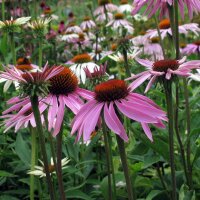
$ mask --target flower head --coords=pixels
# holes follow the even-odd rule
[[[32,96],[36,94],[39,96],[46,94],[48,91],[48,80],[57,74],[62,70],[60,67],[56,68],[52,67],[53,68],[49,68],[47,64],[46,64],[42,71],[30,72],[26,71],[24,72],[20,70],[15,67],[11,69],[7,68],[6,67],[6,71],[1,73],[0,76],[0,78],[4,78],[10,80],[19,82],[20,88],[22,95],[28,96]]]
[[[166,114],[152,101],[146,97],[139,94],[130,92],[130,87],[122,80],[113,79],[102,83],[96,86],[93,93],[93,98],[87,103],[83,106],[75,117],[72,124],[72,135],[77,131],[77,142],[83,134],[83,140],[85,141],[89,140],[92,133],[95,129],[100,117],[101,112],[107,126],[115,133],[121,137],[124,141],[128,141],[128,137],[122,124],[120,120],[119,112],[120,112],[129,118],[138,122],[140,122],[148,138],[152,141],[152,135],[150,130],[147,124],[151,123],[158,127],[165,127],[161,120],[166,120]]]
[[[34,170],[30,171],[32,170],[28,171],[28,174],[35,175],[35,176],[39,176],[41,178],[46,176],[44,165],[44,164],[40,159],[39,161],[41,164],[41,166],[36,166],[35,165]],[[51,158],[51,162],[49,166],[48,165],[50,174],[52,174],[56,172],[56,167],[53,162],[53,158]],[[65,158],[61,160],[61,163],[62,169],[65,169],[67,164],[71,161],[67,158]]]
[[[13,19],[4,21],[0,21],[0,29],[1,29],[6,32],[11,33],[16,32],[19,26],[20,27],[22,25],[27,23],[31,18],[32,17],[20,17],[22,18]]]
[[[140,59],[136,59],[139,63],[147,68],[147,70],[131,77],[126,80],[136,79],[131,83],[130,87],[132,91],[133,90],[143,83],[146,80],[150,78],[150,80],[146,88],[145,92],[147,92],[158,77],[160,77],[164,79],[169,80],[174,76],[182,76],[187,77],[189,76],[192,69],[196,69],[200,68],[200,60],[197,60],[185,62],[186,61],[186,57],[185,57],[180,60],[169,60],[171,59],[165,60],[161,60],[154,62],[148,60]]]
[[[80,54],[73,57],[75,58],[73,58],[68,62],[65,64],[72,64],[70,68],[77,76],[79,79],[80,80],[81,80],[83,84],[85,84],[86,78],[86,74],[84,68],[85,70],[86,66],[91,73],[95,71],[94,70],[95,68],[99,69],[99,66],[96,64],[92,62],[92,58],[89,54],[85,53],[86,54]]]

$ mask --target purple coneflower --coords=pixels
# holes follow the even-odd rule
[[[112,20],[108,22],[107,26],[106,24],[107,27],[110,26],[114,29],[116,30],[120,28],[125,28],[128,32],[128,33],[132,34],[134,32],[134,28],[132,26],[130,22],[125,19],[124,18],[124,14],[120,13],[116,13],[115,15],[115,19]]]
[[[118,11],[118,7],[110,2],[112,1],[110,0],[98,0],[99,7],[94,11],[94,14],[95,16],[100,15],[106,12],[113,12]]]
[[[122,0],[120,1],[119,12],[123,13],[127,13],[125,12],[129,13],[133,10],[133,6],[131,6],[128,2],[128,0]]]
[[[192,53],[200,54],[200,41],[195,41],[197,42],[193,42],[192,44],[187,44],[181,51],[182,54],[187,55],[194,54]]]
[[[149,18],[154,15],[157,11],[160,11],[160,17],[161,19],[164,15],[168,15],[168,7],[173,5],[174,4],[174,0],[134,0],[133,2],[133,6],[134,8],[132,12],[132,15],[135,15],[143,6],[147,6],[145,12],[144,12],[146,15],[147,13]],[[186,4],[190,20],[193,16],[194,11],[195,13],[200,12],[200,9],[199,0],[179,0],[178,3],[180,11],[182,18],[184,18],[185,10],[185,6]]]
[[[175,75],[186,77],[188,77],[189,76],[192,69],[198,69],[200,66],[200,60],[197,60],[185,62],[186,61],[186,57],[185,57],[180,60],[161,60],[154,62],[153,62],[149,60],[140,59],[136,59],[139,63],[147,68],[147,70],[131,77],[126,80],[136,79],[130,85],[131,90],[133,90],[143,83],[145,80],[150,79],[150,80],[145,90],[145,94],[147,92],[158,77],[162,77],[168,80],[169,80]]]
[[[90,17],[86,16],[84,19],[84,20],[81,24],[80,26],[82,30],[89,29],[96,27],[96,25],[94,21],[93,20],[92,21]]]
[[[151,123],[158,127],[164,128],[165,126],[161,120],[166,120],[166,113],[161,110],[153,101],[146,97],[139,94],[130,92],[130,87],[122,80],[117,80],[113,79],[102,83],[96,86],[94,91],[92,100],[88,101],[81,109],[75,117],[72,124],[72,135],[77,131],[78,132],[76,140],[78,141],[83,134],[83,140],[85,141],[89,140],[92,133],[94,131],[100,117],[101,112],[102,113],[106,124],[112,131],[121,137],[124,141],[128,141],[128,137],[125,130],[123,125],[119,118],[119,112],[123,113],[124,115],[133,120],[140,122],[144,131],[148,138],[152,141],[152,135],[148,125]]]

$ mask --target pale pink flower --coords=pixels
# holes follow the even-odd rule
[[[182,50],[181,48],[181,53],[185,55],[189,55],[194,53],[199,54],[200,54],[200,41],[197,41],[191,44],[187,44]]]
[[[173,5],[174,4],[174,0],[134,0],[133,2],[133,6],[134,8],[132,12],[132,15],[134,15],[144,6],[146,6],[146,10],[145,10],[144,14],[148,14],[149,19],[151,17],[158,11],[160,12],[160,18],[162,18],[164,16],[168,15],[168,7]],[[200,7],[199,0],[179,0],[178,2],[179,10],[180,8],[180,13],[183,19],[184,19],[185,11],[185,5],[187,8],[190,19],[192,19],[194,11],[195,13],[200,12]]]
[[[80,27],[76,25],[72,22],[72,23],[69,24],[66,29],[65,33],[74,33],[78,34],[83,32],[81,28]]]
[[[119,12],[123,13],[127,13],[125,12],[129,13],[133,10],[133,6],[129,4],[128,5],[128,0],[121,0],[119,8]]]
[[[135,79],[130,85],[131,90],[133,90],[139,86],[145,81],[149,78],[150,80],[145,90],[145,93],[149,90],[152,85],[156,80],[159,77],[169,80],[175,75],[180,76],[187,77],[189,76],[192,69],[196,69],[200,68],[200,60],[196,60],[185,62],[186,61],[186,57],[184,57],[180,60],[161,60],[154,62],[147,60],[137,58],[136,61],[147,68],[147,70],[138,74],[134,75],[126,80],[130,80]]]
[[[109,26],[113,28],[115,30],[119,29],[120,28],[122,29],[123,28],[127,30],[128,32],[128,33],[132,34],[134,32],[134,28],[133,28],[131,23],[125,19],[124,20],[124,15],[121,13],[116,13],[115,15],[115,19],[109,21],[107,25],[105,26],[109,27]]]
[[[195,35],[199,35],[200,29],[198,26],[199,25],[195,23],[191,23],[189,24],[179,25],[179,33],[187,35],[189,31],[194,33]],[[168,35],[172,36],[172,30],[170,26],[170,21],[169,19],[165,19],[163,20],[159,23],[159,27],[162,39],[163,39]],[[149,30],[146,35],[151,38],[156,37],[158,37],[158,33],[157,29],[153,29],[155,30]]]
[[[89,29],[96,27],[96,25],[94,21],[90,19],[92,18],[88,17],[85,17],[83,22],[82,22],[80,26],[82,30]]]
[[[101,14],[96,17],[96,21],[100,23],[105,23],[106,19],[106,14],[104,13],[102,14]],[[109,21],[113,19],[113,14],[108,12],[107,15],[108,20],[107,18],[108,22]]]
[[[143,129],[148,138],[153,142],[152,134],[149,128],[149,124],[155,125],[156,127],[165,128],[165,126],[161,120],[166,120],[166,113],[161,110],[153,101],[146,97],[142,95],[135,93],[130,92],[130,87],[126,85],[125,81],[121,80],[117,80],[113,79],[102,83],[96,86],[93,93],[93,98],[90,100],[83,106],[75,117],[72,123],[72,129],[71,134],[73,134],[77,131],[78,132],[76,140],[78,142],[83,134],[83,141],[88,141],[92,133],[95,129],[100,118],[101,112],[106,124],[109,129],[110,129],[125,141],[128,142],[128,137],[126,133],[125,129],[120,120],[119,113],[120,112],[127,117],[137,122],[141,123]]]
[[[100,15],[105,13],[105,9],[107,13],[108,12],[113,12],[118,11],[118,7],[115,5],[111,3],[109,3],[109,0],[108,2],[104,2],[100,3],[102,2],[99,3],[99,7],[97,7],[97,8],[94,12],[94,14],[95,16]]]

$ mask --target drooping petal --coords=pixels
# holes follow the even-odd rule
[[[151,142],[153,142],[152,134],[150,129],[147,123],[141,123],[143,129],[147,137],[148,137]]]

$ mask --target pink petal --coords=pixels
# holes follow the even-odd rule
[[[152,134],[150,129],[147,123],[141,123],[143,129],[147,137],[148,137],[151,142],[153,142]]]

